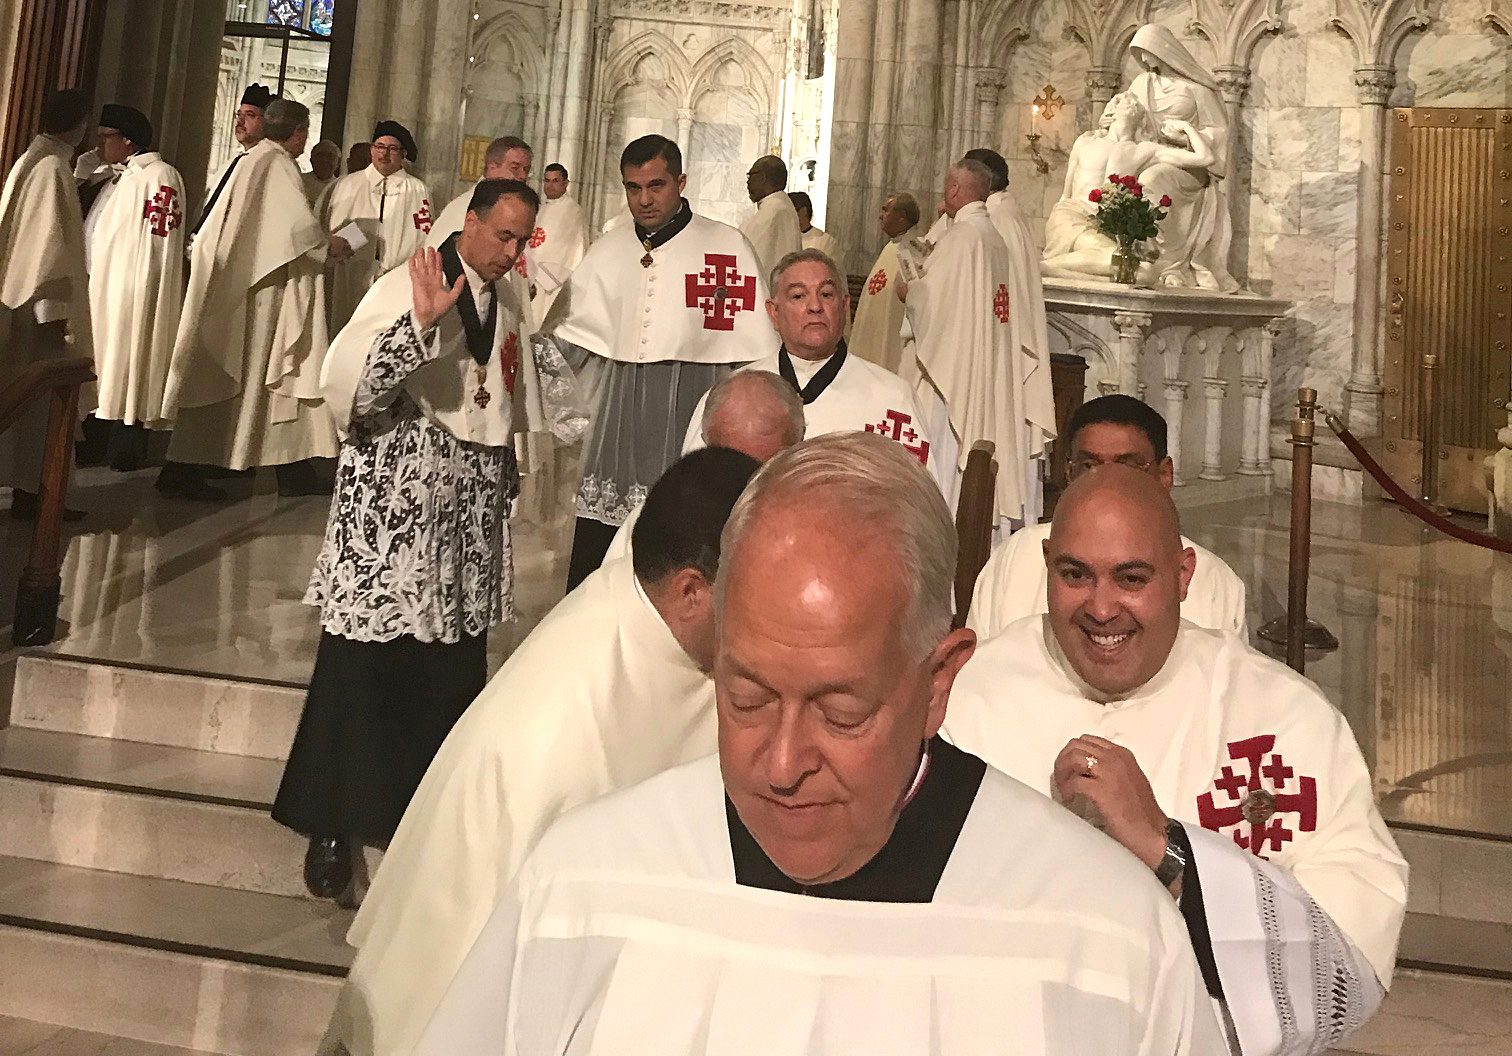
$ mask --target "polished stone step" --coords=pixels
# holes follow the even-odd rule
[[[141,792],[89,787],[34,777],[0,776],[0,854],[68,865],[278,895],[306,897],[301,877],[305,839],[275,823],[265,810]]]
[[[94,1032],[89,1032],[8,1016],[0,1016],[0,1056],[223,1056],[204,1051],[140,1041]]]
[[[352,915],[333,904],[0,857],[0,1014],[118,1038],[197,1051],[254,1056],[312,1052],[333,1007],[335,993],[354,953],[343,941]],[[45,1036],[43,1052],[116,1054],[112,1048],[68,1048],[65,1042],[95,1045],[94,1039]],[[7,1054],[5,1025],[0,1021],[0,1056]],[[154,1052],[127,1046],[122,1053]]]
[[[1410,865],[1408,912],[1429,916],[1512,925],[1512,840],[1393,827],[1392,831],[1402,853]]]
[[[1391,991],[1377,1014],[1335,1054],[1351,1056],[1512,1056],[1512,981],[1479,978],[1447,973],[1398,969]]]
[[[157,795],[243,806],[266,811],[271,806],[285,765],[277,760],[202,751],[20,727],[0,728],[0,775],[34,777],[61,783],[124,791],[139,791]]]
[[[10,721],[13,726],[269,759],[285,759],[303,706],[304,690],[295,686],[245,681],[147,669],[34,653],[21,656],[17,663]]]

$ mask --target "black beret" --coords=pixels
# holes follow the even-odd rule
[[[141,150],[148,150],[153,144],[153,128],[148,118],[137,109],[125,105],[109,103],[103,106],[99,122],[99,126],[113,129],[129,140]]]
[[[264,110],[272,100],[277,97],[271,89],[259,83],[253,83],[248,86],[241,97],[241,105],[249,105]]]
[[[396,139],[404,149],[408,161],[418,161],[418,150],[417,145],[410,131],[401,124],[390,120],[377,122],[373,133],[372,140],[375,144],[378,139],[387,136]]]

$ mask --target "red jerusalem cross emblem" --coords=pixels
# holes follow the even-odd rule
[[[1317,824],[1317,801],[1316,778],[1297,775],[1278,752],[1274,752],[1275,734],[1265,734],[1227,744],[1230,758],[1241,767],[1222,765],[1219,777],[1214,780],[1214,788],[1197,799],[1199,824],[1215,833],[1234,827],[1230,835],[1237,846],[1263,858],[1266,850],[1278,852],[1300,832],[1315,831]]]
[[[733,331],[735,323],[735,316],[740,310],[754,311],[756,304],[756,281],[754,276],[741,276],[737,270],[737,257],[733,254],[706,253],[704,257],[705,267],[699,272],[685,275],[686,307],[700,309],[704,315],[703,328],[708,330]]]
[[[175,188],[163,184],[154,195],[145,201],[143,216],[149,223],[151,232],[154,236],[166,238],[170,232],[182,225],[182,211],[177,201],[178,193]]]
[[[517,332],[510,332],[500,350],[500,366],[504,386],[507,392],[512,395],[515,390],[515,386],[519,365],[519,337]]]
[[[868,293],[874,296],[881,293],[887,286],[888,279],[884,269],[879,268],[872,276],[867,285],[867,289]]]
[[[1000,284],[994,297],[993,306],[994,313],[1000,323],[1007,324],[1010,318],[1010,296],[1005,284]]]
[[[513,269],[522,277],[528,277],[528,268],[526,256],[522,250],[517,258]]]
[[[539,248],[546,240],[546,233],[542,227],[537,226],[534,229],[528,243],[531,248]]]
[[[422,199],[420,209],[411,216],[417,230],[428,234],[432,227],[433,219],[430,213],[430,204],[428,199]]]
[[[881,423],[866,424],[865,432],[878,434],[896,441],[923,464],[927,464],[930,443],[920,437],[912,425],[912,417],[905,413],[889,409]]]

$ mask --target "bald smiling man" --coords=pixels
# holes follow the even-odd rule
[[[1339,1044],[1373,1013],[1390,984],[1406,896],[1407,869],[1375,806],[1369,774],[1347,723],[1310,681],[1250,648],[1236,633],[1201,629],[1181,619],[1181,602],[1191,580],[1197,555],[1182,540],[1177,512],[1161,480],[1137,468],[1113,463],[1093,468],[1075,479],[1061,498],[1043,553],[1048,575],[1048,613],[1020,619],[980,647],[957,679],[944,729],[946,738],[1078,813],[1144,863],[1179,901],[1210,995],[1226,1009],[1231,1051],[1248,1056],[1318,1052]]]

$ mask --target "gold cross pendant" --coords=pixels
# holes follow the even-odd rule
[[[644,255],[640,259],[640,263],[643,268],[649,268],[653,266],[654,259],[651,254],[652,247],[649,240],[643,240],[642,244],[645,251]]]
[[[486,369],[480,365],[476,370],[476,380],[478,387],[473,398],[476,405],[481,409],[486,409],[491,401],[491,395],[486,386]]]

